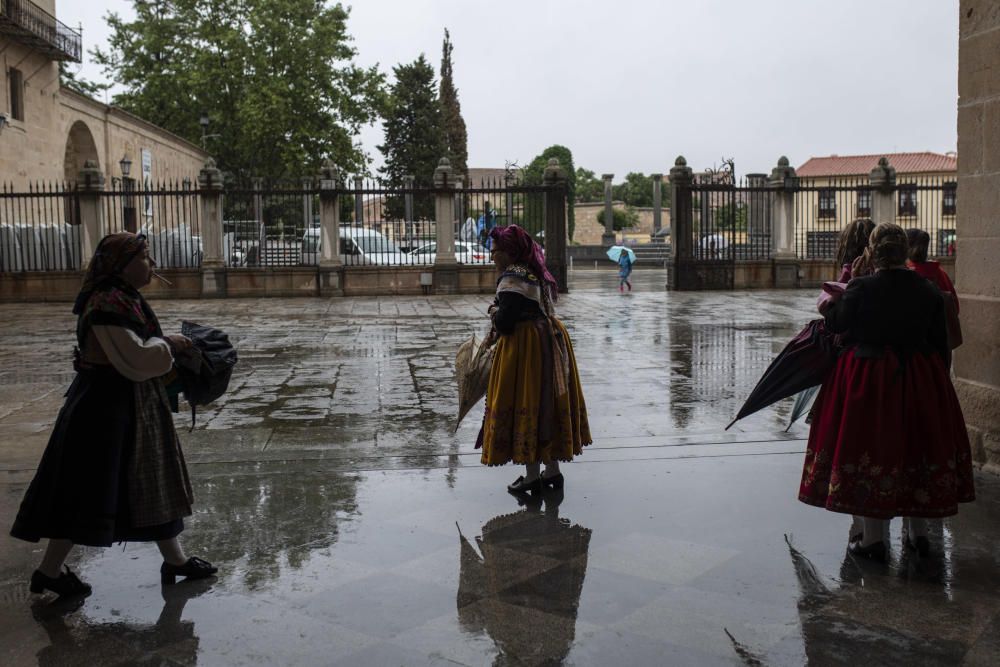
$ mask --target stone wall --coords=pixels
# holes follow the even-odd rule
[[[188,178],[196,181],[198,172],[208,156],[200,147],[131,114],[60,86],[57,63],[19,43],[0,36],[0,111],[10,111],[9,68],[16,67],[24,77],[23,101],[24,121],[9,119],[9,125],[0,132],[0,182],[11,184],[18,191],[40,182],[73,181],[86,159],[96,160],[109,183],[111,178],[120,176],[119,160],[127,154],[132,162],[131,178],[142,179],[142,152],[146,150],[151,158],[151,179],[153,183]]]
[[[575,231],[572,241],[573,245],[600,245],[604,227],[597,221],[597,215],[604,210],[604,202],[575,203]],[[636,207],[634,211],[639,215],[639,224],[634,228],[624,231],[624,238],[633,240],[637,243],[648,243],[653,230],[653,209]],[[663,207],[661,215],[661,225],[666,228],[670,223],[669,208]],[[613,202],[613,208],[620,210],[625,209],[625,204],[621,202]],[[619,240],[623,239],[623,231],[616,231]]]
[[[958,198],[961,203],[958,212],[962,233],[957,242],[956,286],[959,292],[964,343],[955,353],[956,387],[959,393],[977,460],[1000,474],[1000,264],[996,261],[1000,254],[1000,5],[990,0],[960,0],[960,11],[958,134]]]

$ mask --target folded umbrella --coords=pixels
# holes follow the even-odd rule
[[[457,431],[458,427],[470,409],[485,396],[489,380],[493,356],[493,348],[484,344],[479,343],[474,334],[461,344],[456,354],[455,365],[456,377],[458,385],[459,407],[457,420],[454,427],[453,432]]]
[[[821,385],[817,385],[799,392],[796,396],[796,398],[789,421],[788,425],[785,430],[786,432],[790,430],[793,424],[801,418],[804,413],[808,412]]]
[[[801,332],[794,337],[770,364],[734,419],[726,428],[726,431],[736,422],[774,403],[811,387],[821,385],[837,361],[833,334],[826,330],[824,319],[810,321]]]

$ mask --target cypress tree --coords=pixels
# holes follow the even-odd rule
[[[452,55],[453,47],[448,30],[445,28],[440,71],[439,98],[440,102],[446,152],[456,176],[466,177],[467,172],[467,132],[453,78]]]

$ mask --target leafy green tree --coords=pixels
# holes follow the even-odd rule
[[[632,207],[628,206],[623,209],[619,208],[612,209],[612,221],[613,229],[617,231],[636,227],[639,223],[639,215]],[[601,226],[605,226],[606,215],[603,209],[594,216]]]
[[[467,162],[468,158],[466,125],[461,114],[461,108],[453,79],[452,55],[453,47],[448,30],[446,28],[442,49],[442,57],[440,71],[439,96],[441,108],[441,122],[444,134],[445,153],[449,158],[455,175],[465,178],[467,171]]]
[[[631,206],[642,207],[653,207],[653,178],[638,172],[631,172],[627,174],[624,182],[613,187],[613,198],[617,200],[622,201]]]
[[[530,163],[523,171],[523,182],[527,185],[541,185],[543,181],[544,170],[550,158],[557,158],[561,167],[566,171],[568,181],[567,188],[567,214],[568,234],[571,241],[575,230],[575,214],[574,207],[576,188],[576,171],[574,167],[572,153],[566,146],[554,145],[547,148]],[[542,197],[536,196],[528,196],[525,203],[526,213],[541,206]]]
[[[715,228],[722,230],[726,230],[747,231],[747,207],[743,204],[737,204],[735,207],[730,204],[726,204],[714,210]]]
[[[593,171],[577,167],[575,177],[575,203],[599,202],[604,200],[604,184],[603,180],[597,177]]]
[[[384,144],[377,146],[385,158],[382,172],[384,181],[391,186],[399,186],[407,174],[414,175],[417,184],[431,185],[434,171],[446,151],[442,127],[441,108],[435,89],[434,70],[422,54],[412,63],[394,67],[395,82],[391,87],[387,108],[384,118]],[[433,197],[417,197],[414,201],[414,217],[434,219]],[[387,201],[388,214],[394,218],[402,218],[405,213],[402,197],[394,197]]]
[[[238,178],[259,176],[272,179],[316,173],[323,158],[329,157],[342,169],[356,173],[365,170],[369,158],[353,141],[361,127],[375,121],[384,101],[384,77],[374,68],[363,69],[352,63],[356,53],[347,30],[348,10],[339,3],[331,6],[312,0],[133,0],[135,19],[128,22],[112,11],[105,18],[113,31],[106,49],[96,48],[92,54],[112,82],[124,90],[112,102],[194,142],[201,142],[200,114],[207,113],[211,122],[208,133],[218,135],[205,144],[227,175]]]
[[[65,61],[59,61],[59,70],[60,82],[63,87],[68,88],[76,92],[93,97],[97,97],[111,86],[107,84],[98,83],[87,80],[73,72]]]

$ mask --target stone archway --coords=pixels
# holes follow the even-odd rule
[[[70,127],[65,148],[64,163],[64,178],[67,183],[73,183],[77,180],[79,172],[87,160],[94,160],[100,168],[100,161],[95,141],[89,127],[82,121],[76,121]]]

